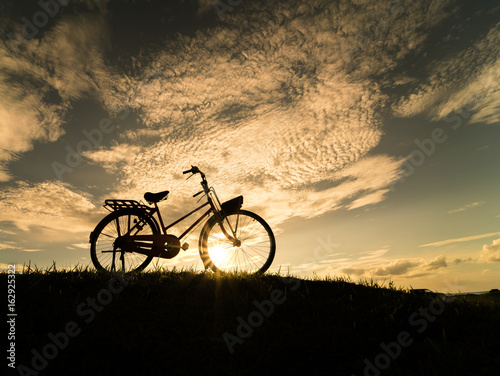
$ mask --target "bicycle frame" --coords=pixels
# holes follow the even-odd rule
[[[162,216],[157,203],[154,203],[154,209],[150,212],[149,216],[151,217],[155,214],[157,214],[159,222],[161,232],[165,235],[167,234],[167,230],[172,227],[179,223],[201,209],[208,205],[212,206],[203,214],[190,226],[178,237],[179,240],[183,238],[194,228],[206,217],[212,212],[213,212],[220,227],[225,236],[231,241],[234,242],[237,240],[233,237],[237,229],[236,226],[234,230],[229,222],[228,224],[230,231],[233,235],[232,235],[225,229],[223,221],[224,217],[221,213],[222,210],[217,209],[208,193],[207,194],[207,202],[200,206],[196,208],[187,214],[166,226],[164,224]],[[218,200],[217,196],[213,188],[209,188],[209,192],[213,192],[221,209],[224,204],[220,204]]]
[[[211,203],[207,202],[193,210],[189,213],[178,219],[166,226],[165,226],[159,209],[157,204],[155,202],[155,208],[150,214],[151,218],[155,214],[157,214],[159,221],[160,229],[165,236],[168,229],[174,226]],[[187,229],[177,238],[181,239],[184,238],[193,228],[212,212],[212,207],[203,214]]]
[[[202,221],[213,212],[216,220],[226,238],[233,243],[233,245],[239,246],[240,242],[235,236],[238,226],[238,218],[233,230],[231,223],[227,223],[229,230],[224,227],[225,211],[230,212],[234,209],[235,205],[239,205],[238,210],[242,203],[244,197],[240,196],[221,204],[213,187],[209,187],[204,175],[202,173],[202,183],[203,191],[196,193],[193,198],[202,193],[206,193],[207,202],[166,226],[163,221],[157,202],[154,202],[154,208],[145,209],[144,212],[147,217],[152,219],[160,233],[155,235],[137,235],[137,230],[142,228],[143,221],[136,223],[123,235],[119,237],[115,243],[115,247],[126,248],[131,248],[136,252],[156,257],[169,258],[175,257],[181,249],[188,250],[188,244],[180,245],[180,240],[188,234]],[[167,230],[208,205],[211,207],[205,212],[178,237],[167,234]],[[157,213],[158,221],[153,217]],[[169,250],[164,250],[166,246]]]

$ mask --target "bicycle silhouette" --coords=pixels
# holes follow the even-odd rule
[[[181,249],[185,251],[190,247],[187,243],[181,244],[181,240],[185,237],[205,218],[209,217],[201,231],[198,244],[199,253],[205,268],[217,272],[236,272],[263,273],[270,267],[275,255],[275,238],[270,226],[257,214],[241,209],[243,202],[243,196],[239,196],[221,204],[213,187],[209,187],[204,173],[195,166],[189,169],[182,174],[192,173],[187,179],[200,173],[203,190],[193,195],[205,194],[207,202],[165,227],[157,203],[166,199],[169,191],[155,193],[145,192],[144,199],[153,207],[145,205],[134,200],[124,200],[106,199],[103,207],[112,212],[100,221],[90,236],[92,262],[97,270],[132,272],[143,270],[156,257],[171,259],[178,255]],[[166,232],[172,227],[206,206],[210,208],[178,237]],[[153,216],[157,214],[158,220]]]

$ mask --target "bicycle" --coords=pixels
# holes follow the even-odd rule
[[[181,244],[181,240],[185,237],[202,221],[208,217],[200,233],[198,248],[205,270],[209,269],[214,272],[236,272],[263,273],[270,267],[275,255],[275,237],[269,225],[257,214],[241,209],[243,202],[243,196],[236,197],[221,204],[213,187],[209,187],[205,174],[194,165],[190,170],[183,171],[183,174],[192,173],[187,179],[200,173],[203,190],[193,195],[205,194],[207,202],[165,227],[158,205],[159,202],[167,199],[169,191],[154,193],[146,192],[144,198],[152,207],[134,200],[106,199],[104,206],[111,213],[104,217],[90,234],[89,241],[92,262],[97,270],[136,272],[144,270],[154,257],[170,259],[178,255],[181,249],[185,252],[190,246],[186,243]],[[208,210],[202,215],[178,237],[166,231],[172,227],[208,205]],[[154,217],[156,213],[158,220]]]

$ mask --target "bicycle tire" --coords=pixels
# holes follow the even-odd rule
[[[239,222],[235,237],[241,241],[241,246],[236,246],[231,243],[222,232],[219,226],[215,226],[217,223],[216,217],[212,216],[205,225],[200,236],[200,256],[206,269],[209,268],[214,272],[232,272],[263,273],[270,267],[275,255],[276,244],[274,235],[269,225],[259,216],[252,212],[244,210],[240,210],[228,214],[223,218],[233,224],[233,229],[236,222],[236,216],[239,216]]]
[[[113,271],[113,257],[115,258],[114,267],[114,271],[118,270],[115,265],[120,264],[122,271],[127,272],[138,272],[144,270],[154,257],[134,252],[129,252],[123,250],[124,261],[122,262],[120,258],[122,251],[113,252],[113,243],[120,234],[122,228],[126,228],[136,220],[143,220],[145,224],[142,229],[134,234],[147,235],[158,234],[158,230],[156,222],[142,211],[133,209],[129,210],[126,209],[113,212],[102,219],[91,234],[90,246],[91,257],[94,267],[99,271]],[[125,268],[123,266],[124,262]]]

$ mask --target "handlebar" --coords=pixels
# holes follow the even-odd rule
[[[191,173],[195,174],[197,173],[201,173],[203,176],[203,174],[199,169],[197,166],[190,166],[193,167],[189,170],[183,171],[183,174]]]
[[[202,179],[201,184],[203,188],[203,190],[192,196],[195,197],[203,193],[204,193],[208,194],[210,190],[208,186],[208,182],[207,181],[204,173],[196,166],[191,165],[191,169],[182,172],[185,174],[191,173],[193,175],[190,175],[187,179],[191,178],[194,174],[198,173],[200,174]]]

